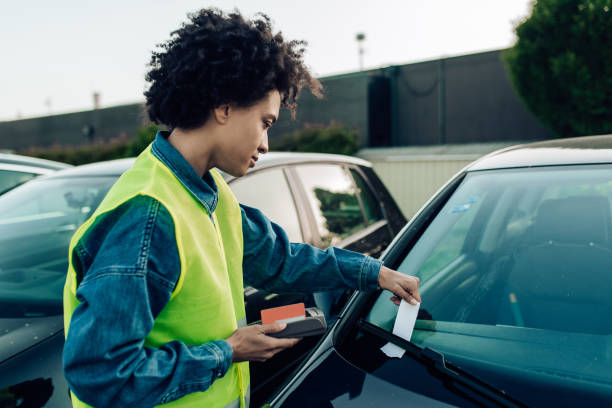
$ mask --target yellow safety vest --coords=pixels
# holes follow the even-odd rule
[[[156,348],[171,341],[180,341],[188,345],[199,345],[210,341],[228,338],[237,328],[246,325],[246,316],[244,303],[242,267],[243,245],[241,212],[237,200],[219,173],[211,169],[219,194],[219,200],[216,209],[212,214],[208,214],[205,208],[163,163],[152,154],[150,145],[137,159],[133,166],[119,178],[95,212],[77,231],[71,241],[69,253],[70,261],[64,292],[64,328],[67,336],[72,314],[79,303],[76,297],[77,281],[72,261],[72,253],[75,246],[98,217],[114,209],[137,195],[147,195],[159,201],[170,213],[174,222],[176,239],[181,266],[180,277],[168,303],[155,320],[153,328],[145,340],[145,346]],[[225,376],[216,379],[206,391],[193,393],[163,405],[169,407],[248,407],[249,370],[247,362],[232,364]],[[89,407],[80,401],[73,395],[73,407]],[[135,245],[132,241],[124,245]]]

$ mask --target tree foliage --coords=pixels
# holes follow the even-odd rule
[[[612,133],[612,0],[533,0],[531,15],[516,27],[517,41],[514,47],[506,52],[504,58],[508,66],[514,87],[529,108],[540,120],[560,137]]]

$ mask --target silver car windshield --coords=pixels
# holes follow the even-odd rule
[[[61,313],[61,303],[62,291],[67,269],[69,240],[76,230],[93,212],[116,179],[107,177],[92,177],[88,178],[42,179],[32,181],[0,196],[0,317],[16,317],[41,316]]]
[[[612,389],[612,245],[612,165],[590,165],[470,172],[400,264],[399,271],[420,277],[423,302],[411,341],[443,352],[450,359],[482,362],[483,372],[498,372],[500,367],[524,370],[522,375],[537,372],[557,378],[561,376]],[[390,293],[385,290],[369,312],[368,321],[391,332],[398,308],[389,301]]]

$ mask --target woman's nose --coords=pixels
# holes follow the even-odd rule
[[[265,132],[264,136],[262,141],[258,147],[258,151],[259,153],[264,154],[268,152],[269,151],[268,138],[267,132]]]

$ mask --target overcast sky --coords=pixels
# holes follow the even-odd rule
[[[513,27],[529,13],[531,0],[258,0],[224,0],[207,2],[187,0],[32,0],[3,2],[0,18],[1,57],[0,70],[0,121],[89,109],[93,106],[92,93],[100,92],[102,107],[141,101],[145,85],[144,76],[151,51],[185,20],[187,13],[206,6],[216,6],[226,11],[237,8],[249,18],[261,10],[272,18],[275,29],[283,32],[287,39],[306,39],[309,44],[305,60],[317,76],[355,71],[359,68],[358,48],[355,36],[359,31],[366,34],[364,61],[365,69],[509,47],[515,42]]]

